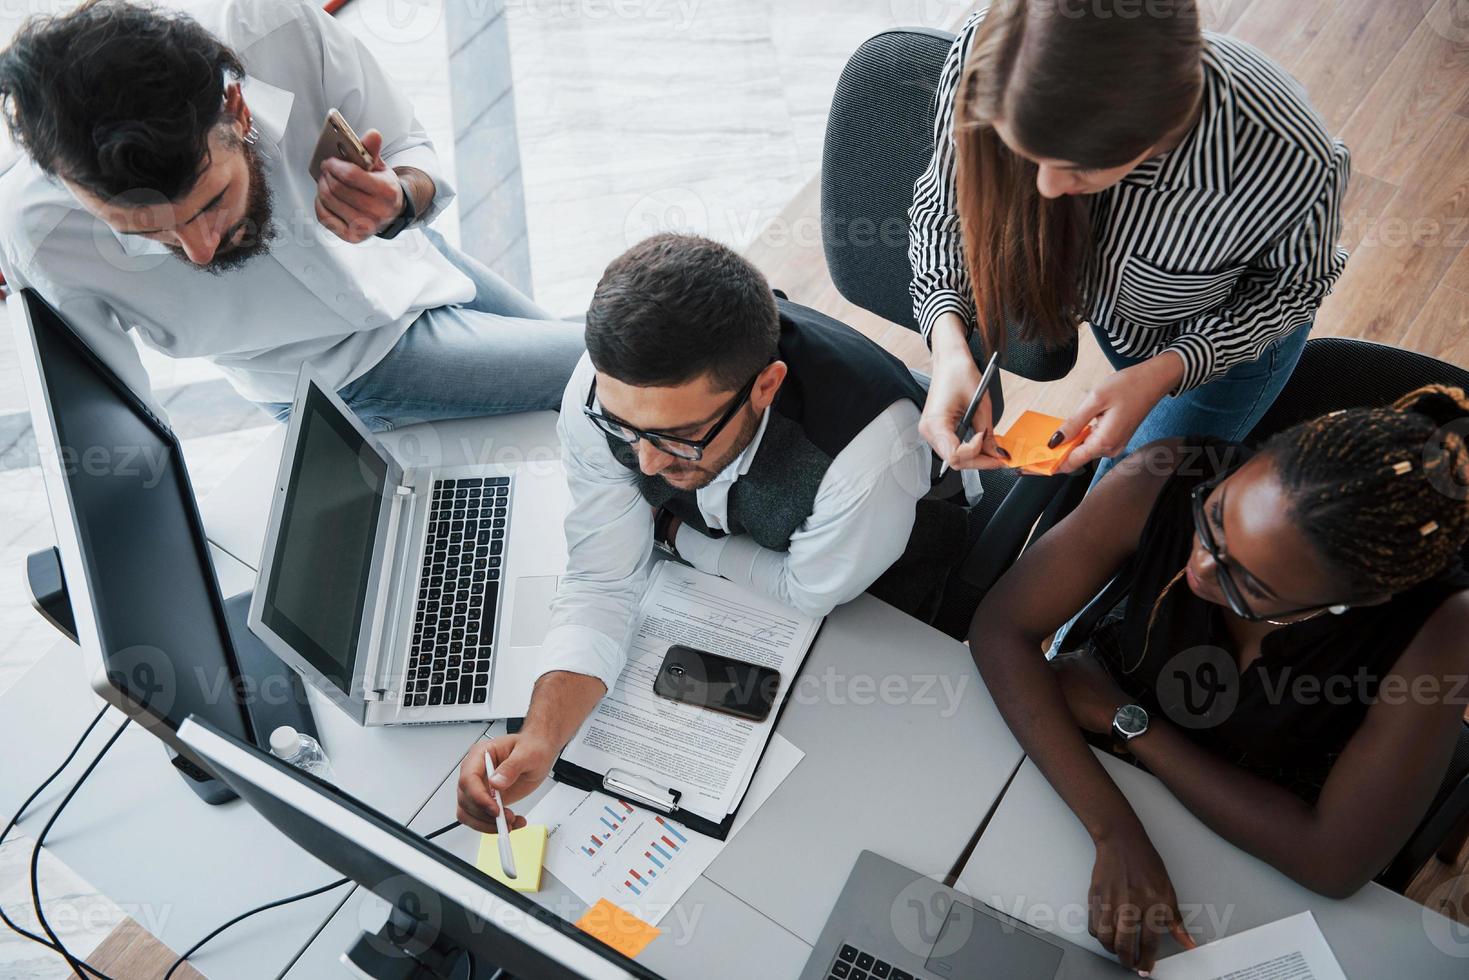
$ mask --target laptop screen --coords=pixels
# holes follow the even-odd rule
[[[281,514],[271,572],[261,613],[263,622],[346,694],[351,694],[354,660],[364,618],[364,604],[373,565],[373,549],[388,469],[376,449],[364,440],[321,391],[312,385],[298,410],[300,431]]]

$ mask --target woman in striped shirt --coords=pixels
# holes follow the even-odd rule
[[[961,445],[953,432],[980,378],[974,352],[1002,346],[1006,322],[1027,338],[1069,344],[1084,320],[1116,371],[1088,393],[1052,440],[1054,445],[1091,425],[1091,435],[1068,457],[1067,471],[1154,440],[1179,435],[1241,439],[1268,409],[1296,365],[1317,309],[1344,268],[1347,255],[1337,244],[1350,160],[1344,144],[1330,138],[1296,82],[1257,50],[1229,37],[1201,33],[1194,0],[998,0],[968,20],[948,57],[938,90],[934,157],[915,185],[910,244],[915,313],[934,356],[933,381],[921,429],[938,454],[958,468],[999,468],[1008,464],[992,438],[988,398],[974,421],[975,438]]]

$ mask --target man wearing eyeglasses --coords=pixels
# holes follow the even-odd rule
[[[573,374],[562,403],[559,431],[573,504],[565,524],[569,562],[555,601],[540,676],[522,731],[476,746],[466,758],[459,783],[459,820],[491,832],[496,805],[486,788],[484,754],[490,752],[491,782],[509,804],[531,792],[624,667],[623,645],[648,575],[647,557],[655,542],[686,562],[817,617],[869,590],[900,607],[913,606],[913,583],[941,579],[964,545],[964,511],[954,503],[930,499],[934,458],[917,428],[925,393],[905,366],[859,333],[833,320],[775,296],[761,273],[731,250],[704,238],[666,234],[647,239],[610,264],[597,288],[586,318],[587,354]]]

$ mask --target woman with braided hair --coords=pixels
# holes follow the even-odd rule
[[[1336,412],[1275,435],[1254,453],[1236,444],[1204,440],[1153,442],[1117,465],[1067,519],[1033,545],[985,598],[969,635],[973,657],[1015,736],[1097,842],[1090,897],[1091,933],[1130,969],[1150,970],[1164,934],[1191,946],[1166,869],[1126,799],[1090,751],[1084,733],[1109,737],[1114,751],[1151,771],[1200,819],[1225,838],[1315,891],[1337,897],[1352,894],[1387,864],[1421,820],[1444,776],[1469,699],[1469,579],[1462,562],[1469,530],[1469,400],[1459,390],[1429,386],[1387,407]],[[1130,584],[1125,607],[1096,628],[1083,651],[1066,651],[1047,665],[1040,644],[1117,575]]]

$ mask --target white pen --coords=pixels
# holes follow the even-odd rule
[[[497,808],[495,817],[496,833],[502,870],[506,877],[515,879],[517,875],[510,838],[510,833],[505,814],[504,806],[498,790],[491,784],[489,789]],[[490,753],[486,752],[484,756],[485,773],[488,782],[493,773],[490,758]]]

